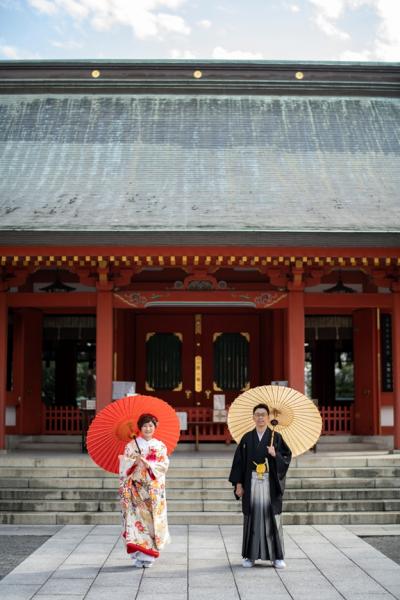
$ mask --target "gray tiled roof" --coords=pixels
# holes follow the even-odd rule
[[[362,232],[400,232],[400,100],[396,98],[160,95],[54,95],[0,95],[0,231],[143,231],[157,231]]]

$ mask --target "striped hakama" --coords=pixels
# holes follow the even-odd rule
[[[242,557],[254,560],[260,559],[273,561],[284,558],[284,552],[283,533],[281,521],[281,515],[274,515],[272,508],[270,495],[269,474],[265,473],[262,478],[258,478],[257,473],[253,470],[251,481],[251,510],[249,515],[244,515],[244,525],[243,536]]]

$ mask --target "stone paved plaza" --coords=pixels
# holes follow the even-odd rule
[[[350,526],[330,525],[285,527],[286,570],[277,571],[267,563],[257,563],[253,569],[241,568],[241,525],[171,525],[172,541],[151,569],[135,569],[125,552],[117,526],[67,525],[63,527],[36,526],[36,535],[55,534],[0,582],[0,599],[5,600],[114,600],[119,597],[128,600],[244,600],[267,596],[279,600],[387,600],[400,599],[400,567],[356,535],[400,535],[399,525]],[[3,536],[27,532],[24,526],[2,525],[0,531]]]

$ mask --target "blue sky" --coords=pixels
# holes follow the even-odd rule
[[[0,59],[82,59],[86,58],[135,59],[223,59],[400,61],[400,0],[134,0],[0,0]]]

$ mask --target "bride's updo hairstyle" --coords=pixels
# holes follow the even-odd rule
[[[139,430],[147,423],[151,422],[156,428],[158,423],[158,422],[157,418],[153,415],[148,413],[149,414],[143,413],[139,418],[137,422],[137,426]]]

